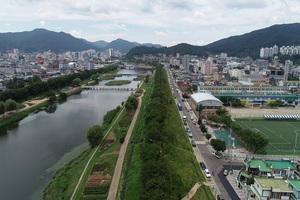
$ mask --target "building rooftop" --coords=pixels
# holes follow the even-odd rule
[[[281,161],[279,160],[266,160],[267,163],[271,164],[272,168],[275,169],[288,169],[288,168],[292,169],[296,169],[296,167],[290,162],[292,161],[286,160]]]
[[[194,93],[196,94],[192,94],[191,96],[195,101],[196,102],[198,103],[203,101],[210,100],[216,101],[223,104],[219,99],[208,93]]]
[[[266,178],[259,178],[255,177],[256,181],[259,183],[262,188],[271,188],[272,186],[272,190],[275,192],[293,192],[291,188],[289,188],[287,182],[286,182],[282,179]]]
[[[288,181],[293,187],[294,188],[298,191],[300,191],[300,180],[298,179],[288,179]]]
[[[250,160],[247,164],[249,167],[254,168],[259,168],[260,171],[271,171],[269,172],[273,171],[271,169],[266,162],[261,159],[256,159],[254,158]]]

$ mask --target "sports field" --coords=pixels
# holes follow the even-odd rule
[[[293,155],[293,154],[300,155],[300,121],[282,120],[270,121],[261,119],[236,119],[234,120],[243,127],[248,128],[255,131],[259,131],[269,142],[269,144],[266,149],[268,154],[272,154]]]

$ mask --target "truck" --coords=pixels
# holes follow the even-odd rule
[[[179,111],[182,111],[182,105],[180,104],[176,105],[178,106]]]

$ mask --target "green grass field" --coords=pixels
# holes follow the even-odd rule
[[[264,137],[269,140],[269,144],[266,149],[268,154],[289,155],[293,155],[295,150],[295,155],[300,155],[300,122],[298,121],[279,120],[273,121],[269,121],[261,119],[251,119],[253,120],[245,119],[235,119],[235,121],[245,128],[248,128],[252,130],[261,132]],[[298,134],[297,136],[297,130],[299,130]]]

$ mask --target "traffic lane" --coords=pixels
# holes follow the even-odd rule
[[[226,190],[226,191],[230,198],[231,199],[240,199],[233,188],[232,187],[230,183],[228,181],[226,177],[226,176],[223,175],[223,172],[226,168],[228,171],[232,168],[234,170],[239,170],[244,166],[240,165],[232,165],[232,167],[229,165],[224,165],[222,170],[218,173],[218,177],[222,184]],[[224,197],[226,194],[224,195],[223,195],[224,191],[219,191],[221,192]],[[227,199],[225,197],[223,198]]]

